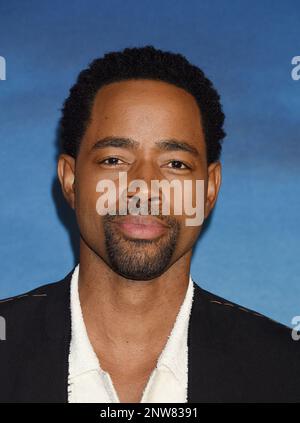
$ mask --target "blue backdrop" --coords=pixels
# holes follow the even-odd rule
[[[0,298],[10,296],[60,278],[72,268],[74,261],[72,242],[67,227],[74,225],[72,215],[63,203],[56,181],[56,131],[62,104],[79,71],[93,59],[111,50],[118,50],[128,46],[152,44],[156,47],[182,53],[192,62],[201,67],[214,82],[221,95],[227,119],[223,156],[223,181],[218,203],[208,226],[195,251],[192,267],[193,278],[204,288],[289,325],[292,317],[300,314],[299,253],[300,179],[299,175],[300,155],[299,137],[300,81],[291,79],[292,57],[300,54],[300,1],[164,1],[145,0],[59,1],[8,1],[0,0],[0,55],[6,59],[6,80],[0,81],[0,127],[1,159],[0,197],[1,241],[0,249],[1,265]]]

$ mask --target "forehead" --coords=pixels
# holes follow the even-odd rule
[[[141,140],[157,140],[161,138],[187,138],[191,140],[196,139],[203,139],[203,131],[199,107],[194,97],[183,89],[166,82],[143,79],[114,82],[103,86],[96,94],[91,111],[90,122],[86,132],[87,138],[101,137],[115,135],[135,138]]]

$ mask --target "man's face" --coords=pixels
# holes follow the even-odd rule
[[[206,148],[199,108],[193,96],[182,89],[164,82],[147,80],[131,80],[111,83],[101,88],[96,95],[91,114],[91,118],[81,144],[76,160],[63,154],[60,159],[59,172],[65,194],[76,213],[82,241],[94,254],[106,262],[113,271],[129,279],[140,280],[150,280],[165,272],[169,267],[186,254],[191,255],[191,250],[201,231],[201,226],[187,226],[184,206],[182,215],[174,214],[174,197],[170,196],[170,215],[165,215],[160,212],[158,216],[110,215],[100,216],[95,207],[100,194],[95,190],[100,179],[113,181],[118,189],[120,172],[126,172],[127,182],[143,179],[149,188],[149,213],[151,213],[151,201],[159,200],[161,206],[162,197],[154,199],[151,193],[151,180],[165,180],[170,182],[175,179],[183,182],[187,180],[192,181],[192,198],[195,193],[195,180],[204,180],[205,204],[205,218],[209,213],[215,203],[220,181],[220,164],[215,164],[208,169],[206,157]],[[126,192],[126,198],[130,199],[134,195]]]

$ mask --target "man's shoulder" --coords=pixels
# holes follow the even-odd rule
[[[211,328],[216,331],[217,337],[222,343],[226,343],[232,346],[236,345],[237,348],[246,350],[250,346],[255,350],[269,350],[275,348],[288,351],[297,351],[300,355],[300,342],[295,342],[292,337],[292,328],[270,318],[265,315],[222,297],[217,295],[202,288],[194,282],[195,286],[196,310],[195,309],[196,319],[200,309],[202,309],[207,321]]]
[[[264,323],[281,327],[283,329],[289,329],[287,326],[255,310],[246,307],[240,304],[233,301],[227,299],[209,291],[204,289],[195,282],[194,281],[195,291],[196,295],[200,296],[207,305],[211,310],[212,313],[221,314],[225,317],[232,318],[236,318],[238,317],[242,319],[253,324]]]
[[[201,386],[201,400],[205,401],[230,402],[299,402],[300,382],[299,366],[300,360],[300,341],[295,341],[292,336],[292,329],[258,312],[245,307],[203,289],[196,284],[195,289],[190,328],[190,361],[192,365],[190,371],[191,383],[193,387],[191,399],[197,403],[199,386]]]
[[[70,287],[71,271],[67,276],[59,281],[48,283],[18,295],[0,300],[1,333],[0,346],[0,402],[46,402],[51,401],[60,403],[65,396],[65,387],[64,382],[67,372],[66,366],[70,339]]]
[[[6,314],[10,314],[19,313],[23,311],[21,310],[28,311],[33,310],[37,307],[43,303],[55,302],[58,298],[63,297],[66,292],[68,288],[73,270],[64,277],[62,279],[44,284],[30,290],[11,297],[0,299],[0,317]]]

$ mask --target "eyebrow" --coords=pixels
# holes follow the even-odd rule
[[[106,137],[99,140],[92,146],[92,150],[105,149],[103,148],[111,147],[124,148],[135,149],[139,146],[138,142],[130,138],[119,137],[109,136],[110,137]]]
[[[198,150],[193,146],[187,142],[185,141],[181,141],[174,139],[166,139],[168,140],[163,140],[156,142],[156,144],[161,150],[168,151],[183,151],[188,152],[196,156],[200,155]]]
[[[95,150],[102,149],[109,147],[123,148],[127,148],[132,150],[136,150],[140,145],[140,143],[131,138],[109,136],[99,140],[92,146],[91,150]],[[155,145],[161,150],[166,151],[183,151],[188,152],[198,157],[200,155],[198,150],[193,146],[186,141],[182,141],[175,139],[166,139],[164,140],[156,141]]]

